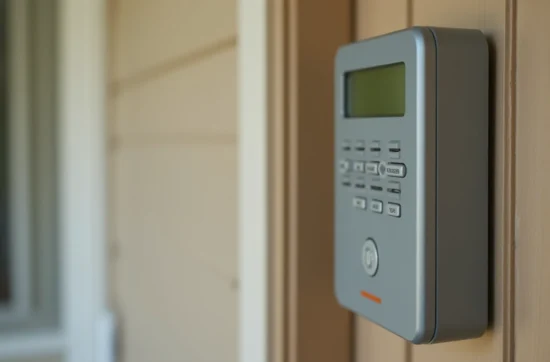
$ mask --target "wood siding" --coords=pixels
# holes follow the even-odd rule
[[[237,262],[237,167],[236,0],[115,0],[109,2],[110,32],[109,91],[110,233],[111,296],[120,328],[120,362],[237,361],[237,307],[238,293]]]
[[[550,44],[548,40],[550,3],[541,0],[367,0],[316,3],[319,11],[329,9],[336,15],[331,19],[314,23],[305,11],[309,3],[286,0],[279,4],[279,26],[273,27],[275,73],[273,111],[274,143],[273,170],[277,172],[275,192],[277,202],[277,257],[279,269],[278,290],[287,293],[279,304],[279,343],[286,335],[286,354],[281,352],[277,362],[295,361],[306,362],[342,361],[363,362],[468,362],[544,362],[550,360],[547,326],[550,321],[546,306],[550,301],[550,268],[545,259],[549,251],[550,224],[546,220],[550,214],[550,194],[546,186],[550,181],[550,144],[547,140],[550,126]],[[331,227],[321,223],[310,223],[312,207],[320,190],[331,192],[328,183],[312,186],[311,181],[328,172],[322,165],[311,164],[312,150],[332,149],[332,139],[325,132],[333,132],[324,116],[314,112],[324,107],[311,106],[312,99],[320,100],[324,91],[319,79],[330,76],[333,70],[320,54],[314,40],[347,29],[337,9],[350,9],[349,28],[355,41],[415,25],[482,29],[487,37],[490,49],[490,102],[491,190],[490,261],[490,325],[488,331],[479,339],[423,346],[414,346],[360,317],[353,317],[351,335],[344,315],[331,307],[295,313],[315,304],[311,299],[320,289],[318,271],[322,270],[306,251],[324,241],[318,231],[331,232]],[[322,345],[329,334],[341,343],[341,335],[350,335],[349,351],[340,347],[338,356],[299,354],[318,336],[316,316],[321,309],[324,313],[323,328],[330,330],[318,342]],[[315,208],[316,220],[330,220],[331,211],[323,205]],[[332,289],[325,276],[324,293]],[[320,137],[307,137],[313,128]],[[312,114],[321,121],[311,126]],[[321,63],[326,67],[322,71],[314,66]],[[314,73],[317,80],[308,79]],[[341,44],[348,42],[342,36]]]

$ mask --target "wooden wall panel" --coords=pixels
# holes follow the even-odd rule
[[[549,221],[550,209],[550,67],[550,42],[548,38],[550,31],[550,2],[543,0],[518,0],[517,23],[517,102],[516,175],[516,251],[517,255],[516,290],[516,361],[544,362],[550,360],[550,347],[548,329],[550,322],[550,264],[547,259],[550,254],[550,225]]]
[[[390,32],[404,28],[408,26],[408,0],[357,0],[355,12],[355,34],[356,40],[367,38]],[[405,341],[373,323],[361,317],[357,316],[355,320],[355,362],[383,362],[387,361],[398,362],[407,361],[407,345]]]
[[[409,17],[408,4],[409,0],[356,0],[355,11],[355,34],[357,40],[367,38],[395,31],[407,27],[410,21]]]
[[[513,221],[506,219],[506,201],[509,195],[509,177],[506,173],[506,164],[512,161],[506,158],[507,143],[506,134],[505,99],[504,83],[505,67],[506,2],[499,0],[413,0],[411,14],[413,25],[426,25],[448,27],[479,28],[486,34],[490,43],[492,77],[491,81],[492,103],[491,125],[494,140],[493,169],[494,176],[493,185],[493,241],[491,251],[493,257],[491,281],[493,297],[491,309],[492,327],[481,339],[428,346],[412,346],[412,360],[416,362],[454,362],[473,361],[486,362],[490,361],[499,362],[503,361],[503,345],[505,338],[505,333],[503,313],[509,298],[504,287],[504,274],[506,257],[504,252],[511,241],[507,232],[508,223]]]

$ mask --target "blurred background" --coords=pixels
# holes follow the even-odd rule
[[[98,1],[68,0],[0,0],[0,356],[0,361],[29,362],[85,361],[74,356],[87,356],[83,332],[69,338],[65,333],[78,330],[87,317],[86,302],[107,306],[91,337],[100,348],[93,360],[104,361],[97,354],[109,355],[113,350],[118,361],[237,361],[237,300],[240,286],[237,274],[237,120],[236,51],[237,46],[236,5],[235,0],[106,0],[103,10]],[[66,243],[71,232],[59,216],[66,211],[86,225],[74,234],[72,247]],[[105,107],[105,124],[88,126],[86,112],[97,105]],[[106,209],[105,221],[85,207]],[[94,136],[103,132],[105,137],[98,146],[90,146]],[[89,180],[103,176],[104,186],[95,186]],[[72,127],[66,117],[83,117]],[[106,188],[106,202],[98,200],[102,187]],[[59,164],[78,163],[74,172]],[[103,236],[107,247],[93,249]],[[104,251],[108,257],[101,263],[97,253]],[[85,292],[87,285],[95,285],[96,293]],[[100,283],[109,290],[100,293]],[[94,174],[103,165],[105,172]]]

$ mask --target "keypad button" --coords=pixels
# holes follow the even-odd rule
[[[376,244],[373,239],[368,238],[363,247],[362,254],[362,263],[365,271],[368,275],[372,277],[376,275],[378,269],[379,263],[379,257],[377,248]]]
[[[359,197],[354,197],[352,201],[353,207],[359,209],[366,209],[367,205],[367,201],[365,198]]]
[[[340,160],[339,163],[339,169],[341,173],[345,173],[349,171],[351,167],[351,162],[348,160]]]
[[[389,181],[387,185],[387,191],[389,196],[396,199],[399,199],[401,194],[401,186],[400,182],[396,181]]]
[[[382,213],[383,211],[383,205],[382,201],[376,200],[371,200],[369,206],[370,210],[373,212],[378,213]]]
[[[365,143],[364,141],[360,140],[359,140],[355,142],[355,150],[361,152],[365,151],[366,148]]]
[[[343,177],[342,180],[342,185],[346,187],[350,187],[352,183],[351,184],[351,179],[348,177]]]
[[[366,172],[369,174],[374,175],[378,175],[379,173],[379,162],[372,162],[372,161],[366,163]]]
[[[359,176],[354,178],[354,186],[356,189],[363,190],[366,188],[366,184],[365,179],[363,176]]]
[[[344,140],[342,143],[342,150],[346,151],[350,151],[351,149],[351,141],[347,140]]]
[[[354,161],[353,164],[353,170],[356,172],[364,173],[365,171],[365,163],[361,161]]]
[[[398,141],[390,141],[388,144],[388,146],[389,158],[396,159],[400,158],[400,150],[401,152],[400,142]]]
[[[369,146],[370,154],[371,156],[378,157],[380,156],[381,147],[379,141],[372,141]]]
[[[405,177],[406,173],[406,168],[404,164],[392,163],[388,163],[385,167],[385,174],[392,177],[397,177],[401,178]]]
[[[401,205],[394,203],[388,203],[386,206],[386,213],[391,216],[396,217],[400,217],[401,215]]]

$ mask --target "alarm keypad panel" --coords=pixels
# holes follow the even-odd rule
[[[478,30],[415,27],[346,45],[339,49],[335,60],[334,96],[334,198],[335,295],[341,305],[415,344],[434,343],[478,337],[487,329],[488,281],[488,49],[484,35]]]

